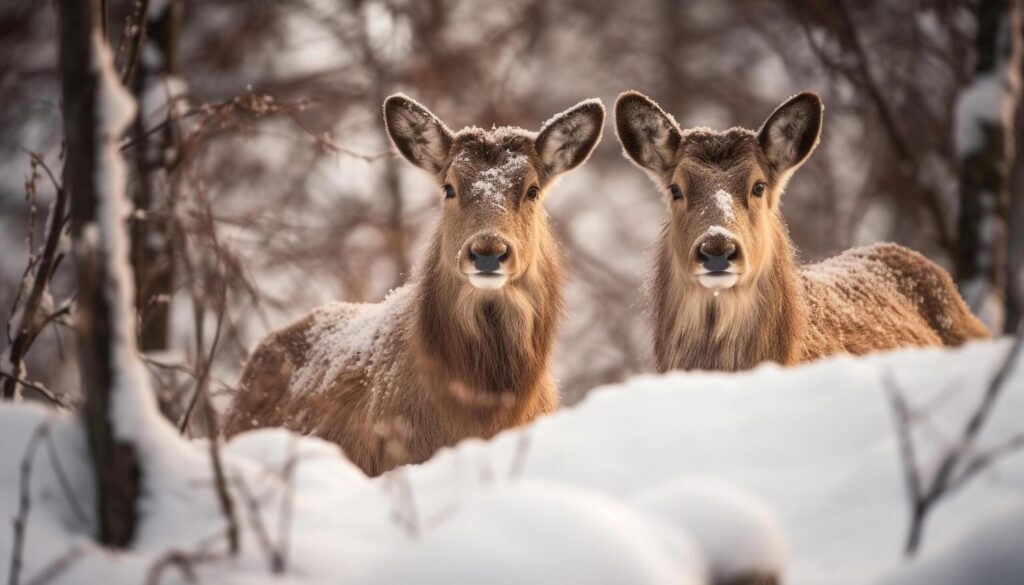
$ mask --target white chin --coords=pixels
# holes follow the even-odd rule
[[[471,285],[478,289],[494,290],[499,289],[507,283],[508,276],[504,274],[468,274],[468,279]]]
[[[721,274],[702,274],[698,277],[701,285],[708,289],[717,291],[727,289],[732,287],[739,281],[739,274],[733,273],[723,273]]]

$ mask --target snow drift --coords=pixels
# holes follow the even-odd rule
[[[226,559],[225,524],[212,489],[211,472],[203,443],[169,445],[162,464],[151,468],[140,510],[143,522],[133,551],[113,556],[90,544],[92,485],[84,434],[76,420],[28,405],[0,407],[0,423],[6,448],[0,456],[0,504],[9,519],[19,515],[21,467],[26,445],[41,423],[51,430],[32,460],[22,583],[42,574],[54,576],[53,583],[180,583],[194,571],[199,583],[280,583],[270,574],[277,569],[292,583],[704,583],[753,574],[783,573],[786,583],[967,583],[987,567],[1024,574],[1021,555],[998,543],[1021,533],[1024,504],[1024,455],[1010,453],[938,505],[926,524],[921,558],[906,567],[901,554],[909,512],[886,380],[904,396],[912,413],[921,471],[926,477],[949,448],[1009,348],[1007,342],[985,342],[954,350],[907,350],[859,359],[841,357],[787,370],[770,364],[748,373],[647,376],[595,391],[583,403],[486,442],[475,440],[441,452],[431,461],[369,480],[330,444],[271,428],[239,435],[224,447],[225,465],[241,524],[242,553]],[[1014,370],[974,448],[980,451],[1024,433],[1024,370]],[[0,551],[9,559],[14,535],[0,531]],[[976,529],[982,537],[964,540]]]

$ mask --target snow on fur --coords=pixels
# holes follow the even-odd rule
[[[932,470],[986,388],[989,377],[1009,349],[1006,342],[983,342],[952,350],[903,350],[865,358],[840,357],[788,369],[769,364],[743,374],[683,373],[635,378],[622,385],[596,390],[581,404],[490,440],[470,440],[438,454],[432,461],[369,480],[342,456],[335,445],[274,428],[240,434],[225,447],[224,460],[242,517],[243,549],[235,561],[195,562],[199,582],[268,583],[274,582],[239,486],[260,497],[257,512],[273,547],[287,541],[286,570],[288,583],[385,583],[411,578],[420,583],[459,582],[460,578],[501,583],[708,583],[707,577],[773,571],[794,585],[874,583],[900,568],[909,512],[884,379],[892,374],[913,412],[927,413],[928,426],[914,433],[922,470]],[[150,568],[169,551],[221,553],[224,527],[213,492],[204,443],[198,440],[174,457],[175,473],[166,475],[141,510],[146,525],[132,550],[112,557],[90,544],[91,518],[83,525],[74,514],[41,450],[35,462],[24,574],[26,581],[77,546],[81,551],[56,583],[146,583]],[[941,503],[927,524],[920,564],[942,563],[947,550],[962,550],[977,572],[993,566],[1014,566],[1021,517],[1005,513],[1023,506],[1024,457],[1008,456]],[[26,404],[0,406],[0,433],[7,448],[0,452],[0,514],[16,515],[20,461],[27,439],[41,421],[50,420],[60,461],[79,502],[93,502],[87,446],[79,421]],[[984,450],[1024,431],[1024,368],[1014,370],[976,446]],[[995,521],[994,530],[975,544],[964,539],[971,529]],[[955,580],[923,581],[901,573],[899,585],[963,583]],[[11,531],[0,531],[0,556],[10,552]],[[182,582],[172,569],[162,583]],[[297,460],[290,480],[283,470]]]
[[[501,164],[486,169],[477,175],[477,179],[470,185],[474,196],[500,210],[505,211],[503,203],[507,194],[520,179],[527,167],[528,161],[526,155],[515,153],[509,150],[505,154],[505,158]]]
[[[542,123],[539,133],[543,133],[548,127],[557,122],[567,115],[571,114],[575,110],[589,106],[595,106],[603,110],[604,108],[602,101],[598,98],[589,98],[578,103],[552,116]]]
[[[729,230],[721,226],[717,225],[713,225],[708,228],[707,233],[713,236],[718,235],[735,241],[737,239],[735,235]]]
[[[390,334],[410,312],[415,296],[415,285],[407,285],[390,292],[381,303],[352,303],[334,302],[317,309],[312,313],[313,322],[307,335],[309,350],[306,362],[292,374],[292,387],[315,393],[323,392],[345,371],[369,367],[371,358],[385,353],[377,345],[390,339]],[[377,364],[383,368],[391,364]]]
[[[719,189],[714,195],[716,205],[722,214],[722,217],[729,222],[734,222],[736,218],[733,208],[733,196],[729,193],[721,189]]]

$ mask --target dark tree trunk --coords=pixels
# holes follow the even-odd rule
[[[175,277],[173,216],[177,195],[178,181],[171,178],[174,162],[169,154],[177,143],[176,125],[170,123],[161,134],[145,138],[147,126],[146,113],[140,109],[134,126],[138,142],[134,150],[136,171],[135,207],[148,212],[143,219],[136,219],[132,224],[131,239],[132,259],[137,295],[136,308],[140,316],[140,346],[143,351],[166,349],[169,345],[170,329],[170,300],[174,290]],[[165,76],[180,76],[178,52],[183,6],[182,1],[174,0],[146,18],[144,36],[150,59],[140,59],[136,73],[134,90],[138,101],[146,91],[163,91]],[[157,164],[167,172],[167,192],[164,201],[154,200],[157,192],[153,174]],[[152,56],[159,56],[154,67]]]
[[[112,194],[101,192],[96,177],[98,150],[98,78],[94,61],[93,36],[99,34],[102,10],[100,0],[61,0],[59,4],[60,69],[66,153],[63,182],[70,195],[73,246],[78,288],[75,316],[78,359],[82,386],[85,396],[84,417],[97,480],[99,540],[106,545],[124,547],[132,541],[136,522],[136,504],[140,482],[139,470],[132,447],[115,439],[110,417],[113,383],[114,338],[111,326],[112,308],[104,283],[112,276],[107,274],[97,239],[97,200]]]
[[[976,137],[961,145],[966,136],[956,136],[960,162],[960,209],[958,242],[955,261],[958,280],[966,299],[973,309],[994,332],[1002,332],[1006,323],[1007,258],[1008,222],[1010,203],[1010,172],[1014,157],[1014,116],[1021,91],[1009,81],[1020,69],[1021,39],[1021,0],[981,0],[975,10],[977,24],[974,81],[965,91],[965,97],[973,98],[963,110],[958,110],[957,128],[974,128]],[[979,99],[984,93],[980,88],[986,84],[999,83],[994,100]]]
[[[1007,280],[1006,287],[1007,312],[1004,333],[1012,333],[1024,317],[1024,107],[1018,107],[1014,131],[1016,136],[1013,171],[1011,178],[1010,199],[1011,197],[1008,225]],[[1022,59],[1018,71],[1024,80],[1024,59]],[[1018,27],[1019,33],[1024,34],[1024,22]]]

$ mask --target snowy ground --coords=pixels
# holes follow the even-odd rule
[[[56,572],[54,583],[183,583],[188,569],[167,561],[170,550],[211,557],[190,562],[199,583],[701,583],[745,572],[783,570],[786,583],[1012,583],[978,571],[1024,570],[1012,546],[1024,537],[1024,454],[1011,454],[938,506],[926,525],[919,563],[907,571],[901,553],[909,519],[891,406],[882,381],[890,371],[916,416],[915,438],[925,478],[934,471],[936,456],[947,451],[1010,345],[1004,341],[949,351],[903,351],[862,359],[842,357],[791,370],[768,365],[746,374],[678,374],[643,377],[592,392],[585,402],[488,442],[470,440],[424,464],[369,481],[329,444],[273,429],[238,436],[226,447],[225,458],[242,527],[242,554],[224,561],[223,521],[211,487],[204,443],[169,445],[147,478],[138,543],[131,553],[110,555],[89,544],[91,489],[84,435],[75,422],[32,406],[2,406],[0,421],[5,446],[0,457],[0,508],[8,519],[18,516],[20,468],[26,445],[42,421],[49,421],[52,444],[43,439],[34,455],[22,584],[48,570]],[[976,447],[982,451],[1024,431],[1024,367],[1012,376]],[[50,444],[86,518],[80,518],[54,473]],[[0,531],[0,555],[9,560],[14,536]],[[286,579],[270,576],[274,564],[284,568]],[[959,543],[975,530],[983,531],[964,548]]]

